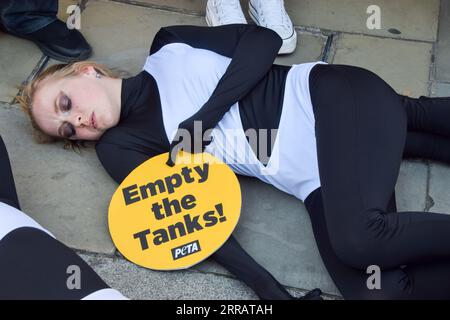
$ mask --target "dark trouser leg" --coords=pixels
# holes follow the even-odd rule
[[[376,75],[361,68],[346,66],[329,65],[316,68],[322,72],[318,75],[315,71],[311,81],[312,97],[316,122],[316,132],[319,167],[326,224],[332,247],[337,255],[346,265],[365,270],[367,266],[375,264],[384,269],[396,268],[403,265],[416,264],[432,261],[443,261],[450,258],[450,215],[420,212],[403,212],[399,214],[387,211],[387,206],[397,179],[405,143],[407,128],[407,116],[400,97],[382,80]]]
[[[18,34],[28,34],[36,31],[46,26],[57,19],[56,17],[58,9],[58,1],[56,0],[8,0],[2,0],[0,3],[0,22],[7,31]]]
[[[20,209],[19,203],[16,191],[14,180],[12,173],[9,159],[7,151],[3,141],[0,136],[0,202],[3,202],[9,205],[13,206],[18,209]]]
[[[213,258],[228,270],[252,289],[253,289],[260,299],[267,300],[287,300],[293,298],[279,282],[265,269],[256,262],[239,244],[233,236],[231,236],[220,249],[214,253]]]
[[[446,281],[450,276],[450,261],[440,261],[419,265],[408,265],[401,268],[386,269],[381,271],[380,279],[381,283],[380,289],[368,289],[367,285],[367,281],[370,275],[363,270],[350,267],[340,260],[334,251],[328,233],[325,217],[321,188],[318,188],[309,195],[305,200],[305,205],[310,216],[315,239],[322,259],[335,284],[345,299],[450,299],[450,287]],[[393,196],[388,207],[389,212],[395,212],[395,201]]]

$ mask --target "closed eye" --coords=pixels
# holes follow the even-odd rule
[[[76,130],[74,126],[68,122],[64,122],[60,127],[58,130],[59,135],[63,138],[69,139],[75,136],[76,134]]]
[[[72,107],[72,103],[70,98],[65,94],[63,94],[59,100],[59,109],[64,113],[70,112],[70,111]]]

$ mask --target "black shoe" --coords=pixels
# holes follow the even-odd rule
[[[69,62],[85,60],[92,55],[92,49],[83,36],[77,29],[69,29],[63,21],[58,19],[48,25],[32,33],[26,34],[17,34],[12,32],[8,32],[16,36],[33,41],[41,50],[44,54],[54,59],[64,62]]]

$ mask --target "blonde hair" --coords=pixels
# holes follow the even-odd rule
[[[37,124],[33,116],[33,99],[35,94],[43,80],[58,79],[74,76],[85,67],[91,66],[100,74],[112,78],[118,78],[118,72],[113,71],[105,65],[90,61],[82,61],[66,64],[62,63],[53,65],[49,67],[39,74],[36,78],[20,87],[20,91],[18,95],[15,99],[20,105],[22,109],[29,117],[33,130],[33,137],[37,143],[48,143],[58,141],[65,141],[65,149],[70,148],[74,150],[79,150],[82,146],[84,148],[83,141],[60,138],[51,136],[42,131],[42,130]]]

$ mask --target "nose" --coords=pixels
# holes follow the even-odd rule
[[[77,127],[84,126],[89,126],[90,124],[90,122],[89,117],[79,114],[75,116],[75,123]]]

